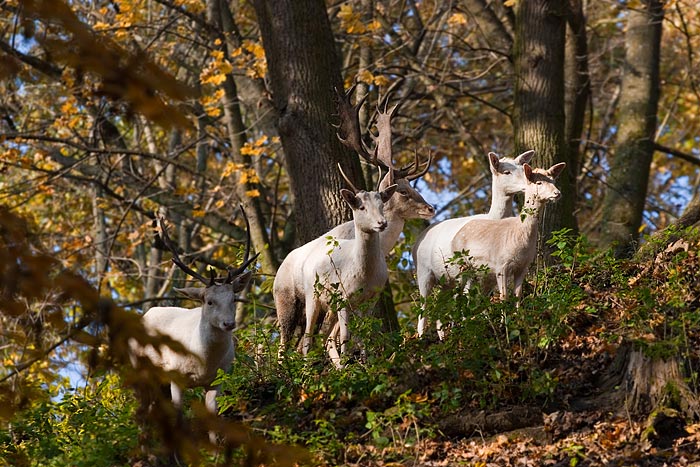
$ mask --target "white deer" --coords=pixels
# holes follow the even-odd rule
[[[394,168],[393,159],[391,121],[400,105],[396,105],[387,112],[388,95],[383,112],[379,107],[376,113],[378,136],[374,137],[375,145],[373,150],[368,149],[362,139],[359,121],[359,111],[367,97],[354,106],[349,102],[356,85],[344,93],[336,91],[340,122],[338,136],[342,143],[357,152],[364,160],[386,171],[387,175],[381,180],[378,190],[383,190],[393,184],[397,184],[396,193],[384,206],[384,213],[388,223],[387,229],[380,233],[382,251],[387,257],[398,240],[407,219],[431,219],[435,214],[435,210],[409,183],[423,176],[428,170],[432,162],[430,154],[425,164],[420,163],[417,156],[414,162],[408,166],[400,169]],[[331,236],[335,238],[349,239],[354,237],[355,229],[352,221],[348,221],[332,229],[324,237]]]
[[[342,367],[337,349],[336,336],[339,340],[341,354],[345,352],[349,336],[348,323],[350,310],[376,297],[388,278],[388,272],[384,255],[381,250],[379,234],[387,228],[387,221],[383,213],[384,205],[394,193],[397,185],[392,185],[381,191],[364,191],[358,190],[345,178],[353,190],[342,189],[341,194],[352,210],[355,231],[353,239],[336,239],[331,251],[323,244],[315,240],[293,251],[294,257],[306,257],[305,261],[291,266],[285,258],[274,281],[273,291],[280,329],[280,352],[284,351],[286,344],[295,331],[300,315],[299,311],[304,308],[306,320],[302,349],[304,356],[309,352],[319,315],[330,311],[332,297],[331,290],[337,290],[347,305],[337,311],[337,326],[329,337],[326,347],[336,368]]]
[[[421,164],[416,157],[414,163],[404,168],[398,169],[393,166],[391,119],[399,106],[394,106],[390,111],[378,109],[376,126],[378,131],[374,149],[368,149],[363,141],[359,123],[358,113],[365,100],[354,106],[348,102],[356,86],[344,93],[337,92],[338,112],[340,119],[338,137],[344,144],[357,152],[364,160],[386,171],[386,175],[381,180],[377,191],[382,192],[392,185],[396,185],[395,194],[383,205],[383,213],[388,225],[379,233],[380,247],[383,256],[387,257],[398,240],[407,219],[418,218],[428,219],[433,217],[435,211],[409,183],[424,175],[429,168],[432,161],[430,156],[425,164]],[[354,239],[356,234],[356,221],[349,221],[334,228],[325,234],[294,250],[288,254],[278,269],[275,284],[287,284],[293,283],[301,270],[308,267],[306,263],[320,254],[326,255],[329,245],[339,240]],[[296,327],[302,320],[304,306],[303,301],[286,299],[280,302],[275,298],[280,331],[280,351],[283,352],[294,332]],[[281,285],[276,296],[285,294]],[[292,310],[290,303],[296,304]]]
[[[422,297],[427,297],[443,276],[448,284],[455,279],[448,274],[448,264],[454,253],[451,244],[452,240],[458,231],[467,223],[477,219],[499,219],[513,216],[513,198],[515,194],[523,192],[526,186],[526,180],[523,169],[523,165],[530,162],[534,155],[534,151],[530,150],[525,152],[514,158],[503,157],[499,158],[493,151],[488,154],[490,171],[492,175],[492,196],[491,205],[488,213],[445,220],[432,225],[422,232],[416,241],[412,250],[419,291]],[[420,336],[425,332],[426,324],[425,317],[421,315],[418,321],[417,331]]]
[[[253,272],[245,270],[259,255],[250,258],[250,237],[247,217],[246,220],[248,238],[243,263],[237,268],[229,268],[226,278],[218,278],[213,275],[208,280],[185,264],[179,257],[176,247],[168,236],[164,220],[160,220],[161,233],[160,240],[173,254],[173,262],[185,272],[205,284],[204,288],[190,287],[174,289],[201,303],[200,307],[191,309],[171,306],[150,308],[142,317],[143,323],[150,336],[164,335],[181,344],[188,353],[179,353],[164,344],[157,349],[150,344],[142,346],[135,338],[129,341],[132,365],[138,366],[138,358],[148,358],[156,366],[166,371],[174,371],[184,376],[188,387],[206,386],[205,404],[210,413],[217,414],[216,398],[220,388],[211,386],[219,369],[229,371],[234,358],[234,345],[231,333],[235,326],[235,311],[238,294],[245,288]],[[171,398],[175,407],[180,408],[182,404],[182,389],[174,380],[170,385]],[[210,439],[215,442],[215,436],[210,433]]]
[[[515,296],[520,297],[525,276],[536,255],[537,248],[538,218],[545,204],[559,199],[561,194],[554,184],[554,181],[565,167],[566,163],[558,163],[547,170],[533,169],[526,163],[523,167],[527,182],[525,190],[525,201],[520,216],[501,219],[476,219],[465,224],[453,238],[451,247],[454,252],[466,251],[471,265],[488,267],[491,283],[495,277],[501,299],[505,300],[508,296],[509,284],[513,284]]]

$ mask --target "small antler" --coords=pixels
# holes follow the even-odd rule
[[[244,273],[246,268],[253,262],[256,260],[260,253],[256,253],[252,258],[249,258],[251,246],[250,224],[247,216],[242,206],[243,205],[239,205],[246,224],[246,231],[247,235],[246,248],[242,264],[237,268],[233,269],[232,267],[229,267],[227,277],[224,283],[230,283],[234,281],[237,277]]]
[[[172,261],[184,272],[208,286],[214,285],[215,281],[215,275],[211,272],[211,277],[209,281],[200,274],[189,267],[181,260],[177,251],[177,246],[174,245],[167,232],[167,228],[165,224],[165,220],[162,216],[159,217],[160,233],[160,239],[165,246],[172,254]]]
[[[358,190],[346,175],[342,169],[342,168],[339,162],[338,164],[338,168],[342,177],[343,177],[346,182],[351,188],[356,195],[360,190]]]

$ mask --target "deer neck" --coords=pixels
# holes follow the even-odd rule
[[[354,255],[358,262],[364,265],[370,264],[374,264],[378,258],[384,258],[381,246],[380,233],[374,232],[366,232],[356,226],[355,229],[355,239],[358,240],[354,242]]]
[[[388,223],[387,227],[383,232],[379,233],[381,244],[381,250],[386,257],[391,251],[397,242],[404,227],[405,221],[402,217],[391,211],[385,211],[385,216]]]
[[[527,196],[523,207],[520,213],[520,217],[523,225],[523,228],[529,231],[533,231],[536,233],[538,226],[538,221],[543,207],[545,203],[545,201],[533,196]]]
[[[510,217],[513,217],[513,210],[512,206],[513,202],[513,195],[508,195],[498,190],[493,190],[490,209],[487,216],[492,219],[498,219]]]

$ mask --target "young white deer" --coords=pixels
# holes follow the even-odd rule
[[[248,219],[245,218],[248,236],[245,254],[242,264],[236,268],[229,267],[226,277],[219,278],[212,274],[208,280],[185,264],[178,255],[177,248],[169,238],[164,221],[160,218],[160,240],[172,253],[174,263],[186,273],[205,284],[204,288],[190,287],[175,289],[193,299],[201,302],[201,306],[193,309],[172,306],[164,307],[152,307],[142,317],[145,328],[150,336],[165,335],[180,343],[189,352],[185,354],[176,352],[166,345],[162,345],[157,349],[150,345],[142,346],[134,339],[130,339],[132,365],[137,366],[139,357],[148,358],[156,366],[166,371],[176,371],[186,378],[189,387],[203,386],[207,388],[205,403],[208,410],[213,414],[217,412],[216,399],[218,388],[210,386],[219,369],[226,370],[230,369],[234,358],[234,346],[231,333],[235,326],[235,311],[238,295],[246,286],[253,273],[245,269],[257,258],[257,254],[250,259],[250,239]],[[170,387],[172,403],[180,409],[182,402],[182,388],[175,382],[171,382]],[[210,435],[211,440],[215,441],[215,436]]]
[[[467,223],[477,219],[500,219],[513,216],[513,198],[515,194],[523,192],[527,183],[523,170],[523,165],[530,162],[534,155],[534,150],[524,152],[515,158],[504,157],[500,159],[493,151],[488,154],[490,170],[492,174],[492,198],[489,213],[445,220],[432,225],[422,232],[412,250],[420,296],[427,297],[443,276],[448,283],[455,278],[448,274],[448,261],[454,254],[451,244],[452,240],[458,231]],[[426,326],[425,316],[420,316],[417,329],[420,336],[424,333]]]
[[[501,219],[479,219],[466,223],[453,238],[451,247],[453,252],[466,251],[472,266],[488,266],[491,279],[495,278],[501,299],[505,300],[508,295],[509,284],[513,283],[515,296],[520,298],[523,282],[529,267],[536,255],[537,246],[538,218],[546,203],[559,199],[561,194],[554,184],[554,181],[565,167],[566,163],[559,163],[547,170],[533,169],[526,163],[523,167],[527,182],[525,190],[525,201],[520,216]]]
[[[337,310],[338,328],[337,336],[340,342],[340,353],[345,352],[348,336],[348,322],[350,309],[355,309],[358,304],[372,300],[384,286],[388,276],[386,261],[381,250],[379,234],[387,228],[387,221],[383,213],[384,204],[390,199],[396,189],[396,185],[392,185],[381,191],[364,191],[358,190],[345,178],[353,190],[342,189],[341,194],[352,210],[355,231],[353,239],[336,239],[330,252],[325,244],[316,240],[293,251],[294,258],[305,257],[305,261],[300,263],[283,261],[274,282],[273,291],[280,330],[280,352],[283,352],[299,321],[301,308],[305,309],[306,321],[302,349],[305,356],[309,351],[319,315],[330,311],[331,290],[336,289],[347,303],[347,307]],[[333,362],[337,367],[341,367],[334,333],[326,346]]]

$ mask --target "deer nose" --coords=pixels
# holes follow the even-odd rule
[[[226,331],[232,331],[235,327],[235,321],[225,321],[221,324],[223,324],[223,326]]]
[[[385,220],[378,222],[377,227],[379,232],[384,231],[386,228],[388,224],[389,223]]]

